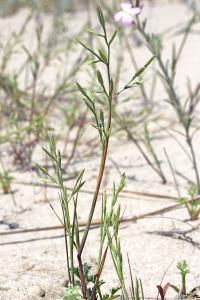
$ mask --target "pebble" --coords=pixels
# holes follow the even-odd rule
[[[38,294],[38,296],[44,298],[46,295],[45,290],[41,289]]]

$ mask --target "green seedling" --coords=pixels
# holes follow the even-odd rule
[[[198,286],[194,287],[191,291],[188,292],[186,288],[186,277],[189,272],[189,270],[187,262],[184,260],[177,263],[177,267],[180,272],[181,278],[181,286],[180,288],[176,287],[178,286],[170,285],[171,288],[173,288],[181,299],[183,298],[192,299],[197,299],[199,298],[200,286]]]
[[[186,277],[189,272],[189,268],[187,262],[184,260],[179,262],[178,261],[177,266],[178,270],[180,271],[182,284],[181,287],[180,292],[182,293],[180,294],[186,295]]]
[[[181,287],[179,288],[173,285],[169,285],[182,297],[186,297],[187,293],[186,286],[186,277],[189,272],[189,268],[187,262],[184,260],[177,263],[177,268],[180,272],[181,278]]]
[[[160,284],[161,285],[157,285],[158,291],[158,295],[160,295],[161,299],[162,300],[166,299],[166,294],[169,288],[172,288],[177,294],[177,299],[195,299],[199,298],[200,285],[194,288],[189,292],[187,292],[186,285],[186,277],[189,272],[189,270],[187,262],[184,260],[177,263],[177,269],[179,270],[181,277],[181,287],[178,287],[172,284],[168,283],[163,286]]]
[[[194,183],[190,188],[188,192],[189,196],[189,200],[185,198],[180,198],[179,200],[180,204],[184,206],[187,210],[190,217],[192,221],[194,221],[198,219],[200,214],[200,200],[197,196],[196,197],[198,188]]]
[[[0,184],[4,194],[6,194],[10,193],[11,189],[11,185],[13,180],[13,177],[11,175],[11,171],[9,170],[4,170],[0,172]]]

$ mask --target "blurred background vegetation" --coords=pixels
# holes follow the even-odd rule
[[[0,0],[0,16],[7,16],[17,12],[20,8],[27,7],[31,8],[32,9],[39,9],[48,12],[55,11],[55,8],[58,13],[62,14],[63,11],[73,9],[75,6],[75,1],[77,4],[77,0],[76,1],[70,0]],[[86,2],[86,0],[83,0],[79,2]]]

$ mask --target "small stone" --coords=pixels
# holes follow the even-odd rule
[[[10,223],[6,224],[8,225],[9,229],[18,229],[19,228],[19,224],[15,222]]]
[[[69,283],[69,280],[64,280],[63,284],[61,284],[65,287],[68,287]]]
[[[46,295],[45,290],[41,289],[38,294],[38,296],[44,298]]]

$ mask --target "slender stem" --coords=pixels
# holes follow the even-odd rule
[[[91,208],[88,220],[88,225],[87,223],[86,227],[81,243],[79,251],[78,256],[81,256],[83,250],[88,234],[93,216],[97,200],[99,193],[100,188],[104,172],[107,155],[109,140],[109,136],[105,145],[101,162],[100,167],[99,173],[98,177],[95,191]],[[109,108],[109,119],[108,117],[109,123],[108,122],[109,128],[108,126],[109,130],[111,126],[111,111]]]
[[[92,293],[90,300],[94,300],[95,298],[97,288],[98,290],[98,285],[101,274],[105,263],[107,253],[108,249],[108,246],[107,246],[102,259],[101,263],[100,263],[98,272],[96,276],[95,284],[93,288]]]
[[[37,76],[35,76],[33,84],[33,88],[31,100],[31,109],[30,113],[29,122],[31,122],[35,112],[35,108],[36,92],[37,80]]]
[[[186,295],[186,274],[183,274],[182,277],[182,294],[185,295]]]
[[[66,255],[67,261],[67,265],[69,280],[70,283],[72,283],[71,275],[70,270],[69,260],[68,245],[67,232],[67,228],[65,216],[64,207],[63,203],[61,203],[63,216],[64,225],[64,229],[65,245]]]
[[[195,19],[193,16],[189,23],[187,27],[184,35],[180,45],[177,53],[175,59],[173,69],[174,72],[179,61],[185,45],[189,36],[190,30],[195,21]],[[175,71],[173,75],[174,77],[175,75]]]
[[[86,295],[87,291],[86,283],[84,275],[82,260],[81,256],[86,242],[91,225],[96,205],[102,180],[105,168],[105,167],[107,156],[109,141],[109,133],[111,129],[112,108],[112,104],[113,92],[111,86],[110,60],[110,46],[108,42],[105,29],[104,28],[105,40],[107,47],[108,52],[107,53],[107,61],[106,65],[108,80],[108,93],[106,93],[108,100],[109,104],[109,108],[108,115],[106,131],[108,134],[104,145],[102,145],[102,150],[103,148],[99,172],[98,176],[94,195],[87,223],[81,242],[78,252],[77,257],[79,265],[81,281],[83,298],[86,299]]]
[[[164,151],[164,152],[167,159],[167,161],[169,165],[173,178],[174,182],[177,192],[179,198],[181,198],[181,195],[178,183],[176,177],[175,171],[174,170],[173,165],[165,148]]]
[[[162,59],[160,51],[161,50],[157,50],[152,40],[151,41],[151,36],[145,32],[140,23],[138,19],[138,27],[137,27],[140,33],[141,33],[148,45],[148,47],[152,54],[156,55],[159,65],[163,73],[164,77],[166,81],[167,91],[169,95],[171,102],[172,105],[175,109],[177,114],[180,121],[181,123],[182,113],[182,109],[180,103],[179,98],[176,93],[173,82],[172,78],[171,78],[167,68]]]
[[[129,0],[130,4],[133,6],[134,6],[133,1],[134,0]]]
[[[139,7],[140,5],[140,0],[136,0],[136,7]]]
[[[78,143],[79,143],[83,128],[84,128],[85,119],[86,119],[87,112],[85,112],[81,118],[81,119],[79,123],[77,131],[73,144],[71,152],[64,167],[66,170],[69,165],[71,161],[74,157]]]
[[[162,168],[161,170],[156,168],[152,162],[146,154],[142,147],[141,146],[138,141],[133,135],[125,123],[117,116],[118,120],[119,123],[122,129],[125,130],[128,135],[128,138],[134,143],[141,154],[151,168],[159,175],[162,180],[163,185],[164,184],[166,183],[166,179],[162,171]]]
[[[190,136],[188,131],[186,131],[186,139],[188,146],[189,146],[192,158],[194,170],[195,171],[196,181],[198,190],[198,194],[200,194],[200,179],[198,170],[196,157],[193,145],[192,140]]]
[[[103,151],[102,159],[101,161],[99,173],[98,177],[95,191],[91,208],[88,220],[88,223],[86,227],[84,235],[82,239],[78,255],[81,255],[87,238],[89,231],[94,212],[96,205],[97,200],[99,193],[100,188],[104,172],[107,155],[109,142],[109,135],[108,135]],[[108,133],[111,128],[112,106],[112,96],[111,94],[111,98],[107,100],[109,100],[109,109],[107,125],[107,131]],[[108,56],[107,71],[109,83],[109,91],[110,89],[111,82],[110,73],[110,49],[108,45]]]
[[[127,48],[130,56],[130,58],[136,70],[136,71],[140,69],[139,68],[136,60],[133,53],[132,48],[127,37],[127,35],[124,35],[124,37],[126,45]],[[143,84],[139,85],[140,90],[145,102],[146,105],[149,101],[146,91],[146,90]]]

